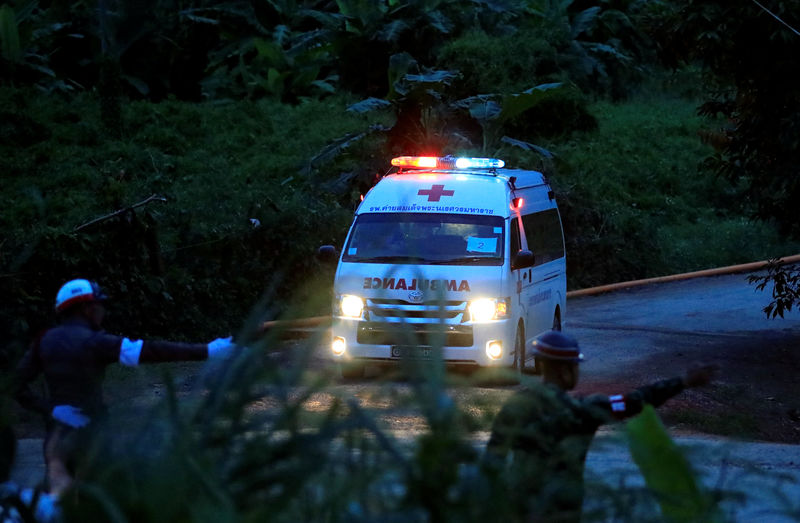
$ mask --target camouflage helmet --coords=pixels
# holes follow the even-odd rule
[[[539,357],[550,360],[558,361],[579,362],[584,360],[583,354],[580,351],[577,341],[573,338],[559,331],[552,330],[544,333],[536,337],[532,343],[532,349],[535,357]]]

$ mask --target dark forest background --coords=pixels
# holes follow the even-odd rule
[[[570,288],[574,288],[788,255],[798,251],[798,142],[800,138],[800,91],[790,77],[800,61],[800,2],[702,1],[388,0],[11,1],[0,6],[0,195],[0,289],[5,300],[0,313],[6,354],[16,354],[51,320],[52,299],[61,282],[76,276],[98,279],[112,297],[109,329],[173,338],[206,338],[237,329],[259,299],[266,296],[263,318],[325,313],[333,270],[318,263],[313,254],[320,244],[342,242],[358,199],[388,168],[390,157],[400,154],[464,154],[501,157],[511,166],[544,170],[557,190],[566,232]],[[784,307],[793,303],[789,282]]]

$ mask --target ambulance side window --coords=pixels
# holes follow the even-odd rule
[[[535,257],[535,265],[539,265],[562,258],[564,254],[564,246],[560,218],[557,209],[551,209],[544,211],[522,216],[523,225],[528,243],[528,247],[533,253]]]

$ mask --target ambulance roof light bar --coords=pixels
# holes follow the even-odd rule
[[[457,158],[452,156],[442,157],[425,157],[404,156],[393,158],[391,162],[393,166],[403,169],[427,169],[431,168],[448,169],[495,169],[504,167],[505,163],[503,160],[490,158],[477,158],[461,157]]]

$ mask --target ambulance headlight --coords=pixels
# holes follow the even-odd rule
[[[354,318],[360,318],[362,314],[364,306],[364,302],[360,297],[352,295],[343,295],[341,298],[340,309],[343,316]]]
[[[469,304],[470,317],[473,322],[487,322],[492,320],[503,319],[507,317],[508,311],[508,302],[506,299],[486,298],[471,301]]]

